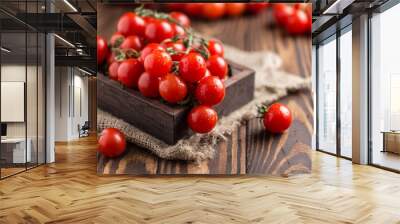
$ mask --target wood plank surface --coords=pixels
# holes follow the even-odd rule
[[[134,145],[130,145],[127,154],[118,160],[110,160],[99,155],[98,174],[128,174],[135,175],[158,174],[209,174],[214,175],[247,174],[264,175],[268,174],[279,175],[287,175],[310,172],[311,168],[311,138],[313,131],[313,105],[311,91],[301,91],[284,98],[280,101],[287,104],[293,113],[293,123],[289,131],[282,135],[271,135],[264,132],[261,125],[257,119],[251,121],[236,130],[232,136],[226,136],[228,140],[219,142],[216,158],[197,164],[179,161],[171,161],[163,160]],[[265,11],[259,15],[225,19],[213,22],[192,20],[192,25],[196,31],[205,35],[215,37],[227,44],[235,46],[243,50],[251,51],[266,50],[277,53],[283,60],[283,70],[304,77],[311,77],[311,36],[305,36],[292,37],[286,34],[284,30],[274,25],[271,11]],[[108,18],[118,18],[125,11],[133,9],[128,7],[119,7],[98,4],[98,14],[106,13],[108,20],[103,16],[98,16],[98,32],[108,38],[114,32],[116,21]]]

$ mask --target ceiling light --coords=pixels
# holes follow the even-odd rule
[[[73,48],[75,48],[75,45],[65,39],[60,36],[56,34],[53,35],[58,38],[58,39],[62,41],[66,44]]]
[[[69,6],[74,12],[78,12],[78,10],[67,0],[63,0],[65,4]]]
[[[3,51],[7,53],[10,53],[12,51],[6,48],[2,47],[0,48],[2,52]]]

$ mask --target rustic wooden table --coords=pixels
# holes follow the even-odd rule
[[[311,139],[313,131],[313,104],[311,91],[302,91],[279,100],[288,105],[294,116],[293,123],[289,131],[282,135],[271,135],[265,133],[259,120],[255,119],[242,126],[224,141],[219,143],[216,157],[212,160],[203,162],[199,165],[181,161],[169,161],[161,159],[134,145],[130,145],[128,151],[123,157],[111,160],[102,156],[98,156],[98,174],[127,174],[136,175],[159,174],[198,174],[223,175],[240,174],[263,175],[288,175],[298,173],[308,173],[311,169]],[[201,21],[191,21],[194,29],[208,36],[216,37],[225,43],[248,51],[267,50],[275,52],[282,57],[284,70],[303,77],[311,76],[311,36],[305,36],[293,37],[288,35],[280,28],[274,26],[271,10],[267,10],[259,15],[225,19],[213,22]],[[114,32],[116,21],[108,18],[118,18],[123,12],[130,9],[125,7],[117,7],[98,4],[98,30],[100,34],[108,38]]]

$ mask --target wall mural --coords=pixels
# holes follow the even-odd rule
[[[97,49],[98,67],[97,100],[98,104],[97,125],[99,135],[98,160],[98,175],[119,174],[143,175],[158,174],[207,174],[238,175],[242,174],[285,175],[311,172],[311,138],[313,131],[313,105],[311,91],[311,4],[225,3],[177,3],[140,5],[136,4],[98,3],[98,26]],[[295,20],[281,12],[286,7],[293,11]]]

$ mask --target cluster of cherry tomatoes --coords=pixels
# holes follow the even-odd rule
[[[200,18],[211,20],[215,20],[221,18],[225,16],[238,16],[243,14],[247,12],[247,13],[256,14],[260,12],[265,9],[268,5],[268,3],[168,3],[166,5],[168,10],[175,11],[180,11],[184,12],[190,16]]]
[[[196,133],[209,133],[215,126],[218,119],[217,113],[212,107],[218,104],[224,99],[225,93],[224,81],[228,73],[228,65],[224,58],[224,48],[220,41],[213,39],[207,40],[197,36],[191,31],[189,18],[185,14],[178,12],[162,13],[140,7],[133,12],[128,12],[122,15],[119,19],[116,33],[110,38],[109,43],[102,37],[98,37],[97,42],[98,64],[100,65],[106,62],[109,78],[118,81],[127,88],[138,89],[143,96],[155,99],[160,99],[165,103],[173,105],[177,104],[194,105],[187,118],[188,126]]]
[[[273,8],[274,17],[277,24],[285,28],[288,33],[295,35],[311,33],[312,23],[312,11],[311,4],[305,3],[288,4],[282,3],[274,3],[272,8]]]

